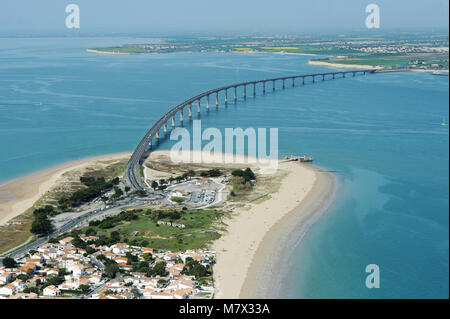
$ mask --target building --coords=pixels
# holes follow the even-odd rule
[[[43,295],[46,296],[57,296],[61,295],[61,291],[53,285],[50,285],[43,289]]]

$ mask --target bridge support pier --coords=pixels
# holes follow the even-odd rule
[[[215,101],[216,103],[216,107],[217,109],[219,104],[218,99],[218,92],[216,92]]]
[[[237,99],[237,87],[234,87],[234,101],[238,100]]]
[[[343,78],[345,78],[346,77],[344,72],[341,74],[343,74]]]
[[[356,73],[357,72],[353,72],[353,77],[355,77]]]
[[[163,127],[164,133],[165,134],[167,134],[167,122],[165,122]]]
[[[263,94],[267,93],[266,92],[266,83],[267,82],[263,81]]]
[[[208,112],[210,107],[209,102],[209,95],[207,95],[206,98],[206,108]]]
[[[183,108],[181,108],[180,111],[180,122],[182,126],[183,124],[184,119],[183,114]]]
[[[272,90],[275,91],[275,80],[273,80],[272,83]]]
[[[198,103],[197,113],[200,114],[201,112],[201,102],[199,98]]]
[[[256,83],[253,83],[253,96],[256,96]]]
[[[228,103],[227,90],[226,88],[225,90],[225,104],[227,104]]]
[[[292,78],[292,87],[295,87],[295,78]]]
[[[150,150],[152,150],[152,141],[150,141],[148,145]]]
[[[192,117],[192,108],[191,104],[189,104],[188,109],[189,115],[189,119],[193,118]]]
[[[315,76],[313,74],[312,79],[312,83],[315,83]]]
[[[282,83],[282,89],[285,89],[285,81],[283,78]]]
[[[326,80],[325,79],[325,74],[322,74],[322,81]]]
[[[175,118],[176,117],[172,116],[172,124],[171,122],[172,126],[172,130],[175,126]]]
[[[156,132],[156,137],[157,143],[159,143],[160,135],[159,136],[159,131]]]
[[[335,79],[335,73],[333,73],[332,76],[333,79]]]
[[[243,90],[243,96],[245,100],[246,98],[246,86],[245,84],[243,88],[244,92]]]

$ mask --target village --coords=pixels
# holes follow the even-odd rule
[[[94,236],[83,236],[75,237],[66,237],[55,243],[47,243],[42,245],[17,262],[12,259],[4,261],[4,265],[0,270],[0,299],[74,298],[93,299],[164,299],[213,298],[214,294],[213,281],[209,280],[216,255],[212,252],[201,250],[187,250],[182,252],[158,251],[148,247],[142,247],[132,246],[125,243],[119,243],[109,246],[104,245],[96,246],[95,242],[98,238]],[[78,240],[87,243],[86,249],[78,248],[72,243]]]

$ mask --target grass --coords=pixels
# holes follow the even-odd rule
[[[122,222],[114,227],[109,229],[101,229],[98,227],[88,227],[93,228],[97,231],[97,235],[104,235],[109,236],[111,232],[116,231],[120,233],[121,239],[129,241],[134,240],[138,241],[147,240],[151,248],[176,251],[180,250],[204,248],[212,241],[220,237],[216,224],[222,215],[221,212],[211,209],[203,210],[177,210],[181,213],[181,217],[173,222],[186,225],[184,229],[182,229],[163,224],[159,226],[153,218],[153,214],[158,211],[150,211],[150,210],[135,212],[139,219],[127,222]],[[162,218],[157,221],[171,221],[170,218]],[[132,236],[135,231],[139,232],[137,236]],[[83,232],[86,230],[87,227],[81,231]]]
[[[185,201],[187,199],[183,197],[172,197],[171,200],[172,201],[179,203],[181,203]]]
[[[29,237],[33,235],[30,231],[32,220],[33,220],[31,210],[25,213],[14,218],[8,225],[0,227],[0,234],[1,232],[0,241],[0,254],[5,252],[24,243]]]

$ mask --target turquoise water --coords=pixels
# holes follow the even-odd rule
[[[289,88],[253,98],[242,99],[201,115],[202,127],[279,127],[279,155],[307,153],[314,156],[318,165],[337,171],[342,187],[337,202],[307,234],[290,259],[288,273],[281,278],[281,297],[330,298],[448,298],[449,266],[449,196],[449,128],[440,125],[444,117],[448,120],[449,78],[417,73],[396,73],[371,75]],[[154,121],[174,105],[202,91],[229,83],[291,74],[319,72],[325,68],[306,65],[309,57],[301,56],[258,54],[253,55],[209,53],[201,54],[129,55],[116,56],[88,54],[84,48],[142,42],[146,40],[129,38],[0,38],[0,181],[4,181],[71,160],[97,155],[132,150]],[[381,289],[365,288],[365,265],[373,263],[380,267]],[[160,147],[167,148],[171,145],[167,140]]]

